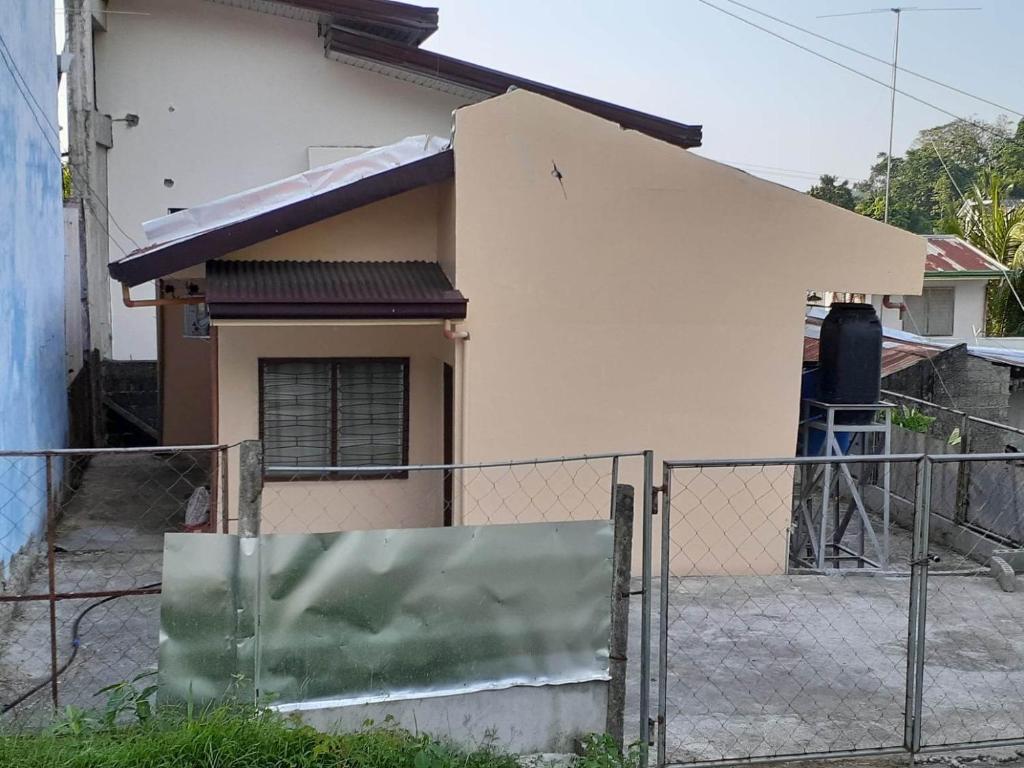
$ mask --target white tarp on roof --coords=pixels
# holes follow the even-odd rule
[[[449,147],[449,140],[434,136],[420,135],[403,139],[397,143],[382,147],[255,188],[247,190],[181,211],[145,222],[142,226],[150,244],[161,244],[184,239],[262,214],[300,200],[317,196],[365,178],[440,153]]]

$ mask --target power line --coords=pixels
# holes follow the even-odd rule
[[[728,2],[776,22],[864,57],[887,66],[893,66],[891,62],[867,52],[798,25],[736,0],[727,0]],[[1000,104],[957,87],[899,65],[896,66],[898,70],[907,74],[967,97],[1016,115],[1024,117],[1024,112]],[[855,14],[833,14],[819,18],[855,15],[860,15],[866,12],[859,12]],[[878,12],[889,12],[891,9],[878,9]],[[940,10],[966,10],[950,8]]]
[[[817,179],[822,175],[832,175],[839,179],[843,179],[853,182],[861,180],[858,178],[841,174],[823,174],[819,172],[769,165],[746,161],[738,161],[713,158],[709,158],[721,163],[737,167],[763,169],[769,171],[777,171],[795,175],[803,175]]]
[[[955,180],[950,171],[934,140],[930,139],[928,140],[938,158],[947,176],[961,198],[963,201],[964,194]]]
[[[19,68],[1,32],[0,35],[0,59],[4,64],[16,87],[28,107],[29,111],[42,134],[46,143],[60,164],[64,163],[58,146],[53,144],[50,134],[51,130],[59,139],[59,130],[46,119],[46,112],[35,97]],[[79,168],[68,158],[67,165],[73,176],[77,178],[85,188],[91,200],[99,205],[123,236],[137,248],[141,247],[120,225],[95,190],[89,185],[88,180]],[[124,256],[127,252],[112,235],[99,216],[90,211],[98,224],[107,237]]]
[[[988,125],[971,120],[919,97],[900,89],[895,89],[889,84],[855,68],[776,32],[753,21],[714,4],[707,0],[697,0],[701,3],[719,12],[757,29],[815,56],[831,63],[851,73],[863,78],[921,104],[992,135],[1024,149],[1024,144],[1014,137],[1006,135]]]

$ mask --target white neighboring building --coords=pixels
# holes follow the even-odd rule
[[[94,215],[86,219],[91,271],[90,312],[100,354],[117,359],[156,359],[158,343],[172,343],[153,310],[126,309],[117,284],[109,297],[106,267],[146,240],[140,223],[416,135],[450,136],[453,110],[521,87],[686,148],[700,145],[700,127],[675,122],[419,48],[438,27],[438,9],[389,0],[67,0],[68,44],[76,71],[69,85],[71,154],[76,167],[88,169]],[[152,298],[152,284],[133,290],[133,299]],[[97,224],[109,207],[110,223]],[[180,329],[180,317],[168,320]]]
[[[884,326],[939,340],[977,344],[985,335],[987,286],[991,281],[1000,279],[1003,269],[996,261],[965,240],[951,235],[926,235],[928,246],[925,268],[923,295],[903,297],[905,310],[883,307],[883,297],[875,296],[872,300]]]

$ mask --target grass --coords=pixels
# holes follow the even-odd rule
[[[283,716],[257,707],[228,704],[196,714],[193,709],[152,711],[150,703],[157,689],[151,671],[99,691],[106,696],[106,706],[93,712],[71,707],[48,730],[40,732],[0,732],[0,768],[521,768],[518,758],[487,745],[470,752],[425,735],[409,733],[389,718],[381,726],[368,722],[360,732],[327,735],[303,724],[296,718]],[[610,736],[591,735],[584,738],[573,768],[638,768],[640,753],[634,744],[623,756]]]
[[[273,713],[226,707],[198,715],[162,712],[129,725],[110,725],[102,714],[94,718],[75,710],[46,732],[0,735],[0,765],[5,768],[519,768],[518,758],[488,747],[468,752],[426,736],[411,733],[388,722],[378,726],[370,724],[356,733],[325,734]],[[595,736],[586,738],[576,768],[634,768],[636,763],[633,751],[623,760],[608,737]]]
[[[389,723],[350,734],[325,734],[274,714],[224,707],[196,717],[166,713],[131,725],[93,728],[76,712],[45,733],[29,733],[0,736],[0,766],[7,768],[224,768],[501,768],[517,768],[516,758],[488,749],[466,753],[422,735],[414,735]]]

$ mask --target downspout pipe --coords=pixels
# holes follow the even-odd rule
[[[453,322],[449,320],[445,322],[443,331],[445,338],[453,341],[458,340],[466,341],[470,339],[470,335],[469,331],[461,330],[455,330]]]
[[[903,302],[896,302],[892,301],[890,295],[888,294],[882,296],[882,307],[889,309],[895,309],[900,311],[901,313],[907,310],[907,305]]]

